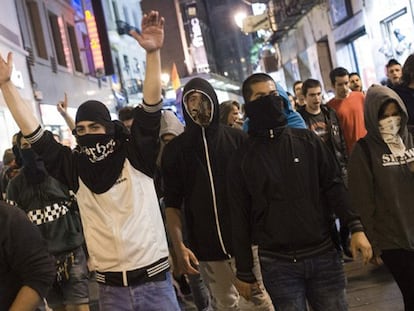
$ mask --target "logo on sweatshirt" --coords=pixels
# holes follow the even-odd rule
[[[403,156],[396,156],[392,154],[383,154],[382,157],[382,164],[384,167],[389,166],[396,166],[398,165],[410,163],[414,161],[414,148],[412,148],[406,150]]]

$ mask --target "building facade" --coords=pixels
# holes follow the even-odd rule
[[[385,0],[381,1],[369,0],[318,0],[314,1],[302,0],[292,1],[284,0],[282,1],[269,1],[267,6],[275,8],[276,28],[273,35],[269,40],[280,49],[281,66],[274,75],[283,78],[289,90],[295,80],[304,80],[311,77],[321,80],[326,91],[330,91],[332,87],[329,78],[329,73],[332,68],[339,66],[347,68],[350,72],[354,71],[360,73],[365,89],[373,83],[380,83],[385,77],[385,64],[393,57],[403,64],[407,56],[414,52],[414,25],[413,10],[414,0]]]

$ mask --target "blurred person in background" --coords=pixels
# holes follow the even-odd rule
[[[393,87],[399,84],[403,74],[402,71],[402,67],[400,63],[395,59],[390,59],[386,65],[386,72],[387,80],[386,85],[389,87]]]
[[[404,63],[402,70],[402,76],[399,84],[393,86],[392,89],[397,93],[404,103],[407,110],[408,116],[407,126],[410,133],[414,134],[414,54],[409,55]]]
[[[354,91],[363,92],[363,90],[362,81],[360,76],[357,72],[353,72],[349,74],[349,86],[352,91]]]
[[[243,122],[240,117],[240,105],[237,101],[231,100],[227,101],[225,101],[221,103],[219,107],[220,119],[220,123],[233,127],[237,128],[242,129]]]

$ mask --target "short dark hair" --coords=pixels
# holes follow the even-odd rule
[[[242,92],[243,98],[245,103],[249,102],[251,97],[253,93],[251,87],[254,84],[261,82],[271,81],[275,83],[276,84],[272,77],[269,75],[265,73],[257,73],[250,75],[243,83],[242,88]]]
[[[336,77],[340,77],[349,76],[349,74],[348,70],[342,67],[337,67],[332,70],[331,71],[329,75],[330,79],[332,85],[335,85],[336,79]]]
[[[302,92],[303,96],[306,96],[307,93],[310,88],[321,87],[321,82],[315,79],[308,79],[304,81],[302,87]]]
[[[118,112],[118,118],[120,121],[124,121],[128,120],[133,119],[134,115],[133,112],[134,108],[129,106],[121,108]]]
[[[301,84],[299,83],[303,83],[303,81],[299,80],[298,80],[294,82],[293,85],[292,89],[294,94],[295,94],[295,89],[296,85]]]
[[[396,65],[400,65],[401,67],[401,64],[395,59],[390,59],[386,65],[386,67],[387,69],[392,66]]]
[[[414,54],[412,54],[408,56],[402,68],[402,75],[401,80],[403,85],[408,86],[413,80],[414,82]]]
[[[350,74],[349,72],[349,77],[351,77],[355,75],[359,77],[360,78],[361,78],[360,74],[357,72],[351,72]]]

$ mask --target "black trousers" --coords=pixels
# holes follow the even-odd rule
[[[393,250],[383,250],[381,257],[384,263],[390,271],[394,278],[401,291],[404,301],[405,311],[414,311],[414,251],[410,251],[402,249],[395,249]]]

